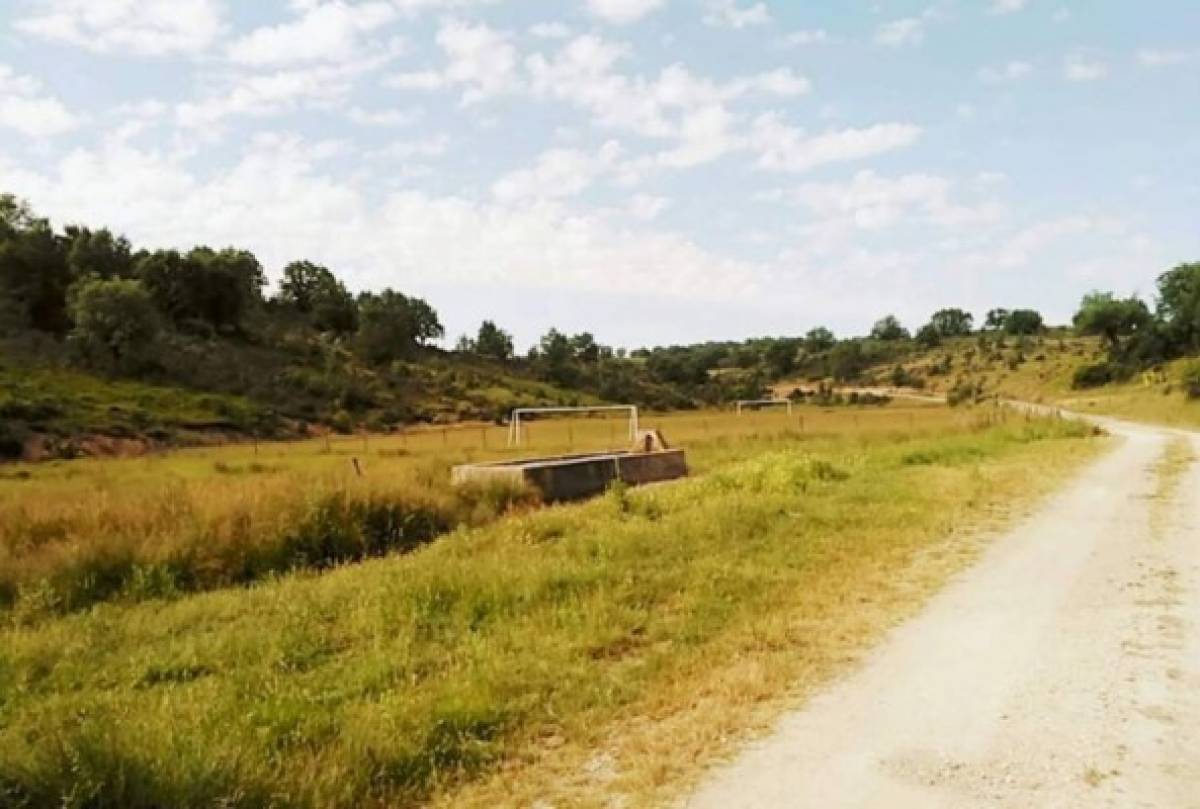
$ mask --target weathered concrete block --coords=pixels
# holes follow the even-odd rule
[[[575,500],[594,496],[603,492],[617,479],[634,486],[686,477],[688,472],[684,450],[664,450],[646,453],[619,452],[599,454],[567,456],[459,466],[452,470],[452,481],[456,484],[502,480],[521,482],[536,488],[547,502]]]

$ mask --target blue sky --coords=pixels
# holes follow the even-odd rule
[[[271,274],[298,257],[327,263],[357,289],[393,287],[431,299],[453,337],[492,317],[527,344],[552,325],[624,346],[803,332],[817,324],[854,334],[888,311],[915,326],[939,307],[1032,306],[1065,321],[1082,294],[1094,287],[1152,295],[1154,277],[1180,261],[1200,259],[1200,4],[1187,0],[1136,4],[1115,0],[948,0],[859,3],[704,0],[7,0],[0,8],[0,188],[25,197],[56,222],[110,226],[144,246],[236,245],[254,249]]]

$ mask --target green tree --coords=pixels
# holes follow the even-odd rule
[[[72,287],[69,300],[69,313],[74,325],[68,338],[90,363],[125,370],[133,370],[145,360],[159,330],[159,316],[151,295],[139,281],[119,278],[109,279],[93,276],[79,281]]]
[[[923,348],[933,348],[942,344],[942,334],[932,322],[919,329],[915,337],[915,341]]]
[[[352,333],[358,328],[358,308],[353,297],[338,278],[326,267],[307,261],[298,261],[287,265],[283,272],[278,300],[306,317],[312,326],[319,331],[345,335]]]
[[[895,341],[909,339],[910,334],[895,316],[889,314],[879,320],[874,324],[870,336],[874,339],[884,341]]]
[[[830,372],[834,379],[841,382],[846,382],[855,379],[867,364],[861,344],[857,341],[851,340],[839,342],[830,352]]]
[[[1135,296],[1119,300],[1111,293],[1094,292],[1085,296],[1073,320],[1076,330],[1082,335],[1098,335],[1111,349],[1119,346],[1121,339],[1134,336],[1152,325],[1153,318],[1146,304]]]
[[[252,253],[231,248],[218,251],[205,247],[196,247],[184,256],[174,249],[142,254],[136,260],[133,273],[143,283],[160,311],[178,325],[189,328],[200,325],[226,332],[233,332],[241,329],[248,314],[261,304],[265,277],[261,266]]]
[[[994,308],[987,313],[984,328],[988,331],[1001,331],[1005,329],[1010,314],[1009,310],[1002,308]]]
[[[817,327],[808,331],[805,337],[805,347],[809,352],[816,353],[820,353],[830,350],[837,342],[835,335],[828,328],[822,327]]]
[[[769,341],[763,353],[763,360],[771,377],[777,379],[787,376],[795,369],[799,345],[799,341],[783,338]]]
[[[66,295],[71,280],[64,243],[53,231],[48,220],[38,218],[27,204],[10,195],[0,195],[0,301],[19,327],[57,333],[65,332],[69,326]]]
[[[1038,312],[1030,309],[1017,309],[1007,314],[1001,327],[1006,334],[1013,335],[1033,335],[1041,333],[1045,328],[1043,316]]]
[[[569,338],[571,350],[575,359],[583,363],[592,364],[598,361],[601,355],[601,348],[597,343],[593,335],[588,332],[584,332]]]
[[[1188,353],[1200,351],[1200,263],[1181,264],[1160,276],[1157,283],[1159,296],[1157,309],[1175,353]]]
[[[476,354],[503,362],[512,358],[514,354],[514,344],[511,335],[498,327],[493,321],[486,320],[481,324],[476,338],[473,342],[471,350]]]
[[[935,312],[931,317],[929,325],[936,331],[938,335],[944,338],[958,337],[970,335],[973,330],[974,319],[973,315],[959,308],[947,308]]]
[[[411,356],[417,348],[432,339],[443,336],[444,331],[434,310],[423,300],[409,297],[390,289],[386,289],[379,293],[362,293],[358,300],[359,322],[358,341],[363,354],[371,363],[384,363]]]
[[[106,229],[93,231],[85,227],[71,226],[64,229],[67,246],[67,263],[72,278],[79,279],[92,275],[106,279],[132,276],[134,259],[130,243],[126,238],[116,236]]]

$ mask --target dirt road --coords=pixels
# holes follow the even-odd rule
[[[860,669],[781,721],[775,732],[720,770],[684,804],[690,809],[1017,807],[1200,807],[1200,464],[1192,462],[1172,476],[1159,469],[1170,443],[1189,440],[1200,456],[1200,439],[1164,430],[1107,422],[1120,444],[1051,500],[1042,511],[994,543],[981,560],[871,654]]]

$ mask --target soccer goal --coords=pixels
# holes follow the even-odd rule
[[[793,402],[789,399],[760,399],[758,400],[739,400],[736,404],[736,410],[738,415],[742,415],[746,409],[751,409],[756,410],[771,406],[785,406],[789,416],[793,413]]]
[[[612,413],[623,412],[628,415],[628,425],[629,441],[634,441],[637,437],[639,422],[639,412],[637,406],[619,405],[620,406],[520,408],[513,411],[510,420],[508,442],[510,447],[520,446],[523,440],[522,421],[532,417],[549,415],[600,413]]]

